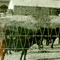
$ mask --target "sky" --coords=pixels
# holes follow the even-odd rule
[[[14,7],[13,0],[11,0],[9,4],[8,9],[14,9]]]

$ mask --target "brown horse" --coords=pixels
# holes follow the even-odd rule
[[[5,53],[4,48],[4,40],[0,40],[0,52],[1,60],[4,60]]]
[[[4,28],[0,25],[0,52],[1,60],[4,60],[5,52],[4,48],[5,46],[4,37],[3,36],[3,32]]]

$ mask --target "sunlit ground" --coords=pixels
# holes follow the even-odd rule
[[[60,45],[55,45],[53,50],[52,48],[51,50],[50,46],[46,47],[45,45],[43,49],[44,50],[40,49],[42,50],[39,50],[37,45],[36,44],[32,46],[28,51],[26,59],[29,60],[59,60],[60,58]],[[19,52],[12,52],[12,56],[11,54],[6,55],[8,54],[5,55],[5,60],[19,60],[21,55],[21,51]],[[42,52],[40,51],[44,51]]]

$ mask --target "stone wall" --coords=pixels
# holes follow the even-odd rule
[[[22,6],[15,6],[14,9],[14,14],[17,15],[32,15],[33,16],[37,19],[45,17],[43,18],[46,19],[46,16],[50,15],[49,14],[49,9],[45,8],[34,7]]]
[[[56,9],[54,8],[45,8],[43,7],[44,8],[40,7],[35,6],[37,7],[24,6],[15,6],[14,9],[14,14],[17,15],[32,15],[35,19],[39,21],[39,24],[42,22],[41,26],[43,24],[47,25],[45,24],[49,25],[49,23],[48,23],[50,20],[49,16],[52,15],[56,15]]]

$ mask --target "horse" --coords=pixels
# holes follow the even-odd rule
[[[41,44],[43,47],[43,43],[42,43],[45,38],[46,40],[46,45],[48,46],[50,42],[52,43],[51,46],[51,48],[53,48],[54,42],[57,37],[59,37],[60,40],[60,29],[58,28],[46,28],[40,27],[40,28],[37,33],[37,34],[42,36],[41,39]],[[51,42],[51,40],[52,40],[52,41]]]
[[[1,60],[4,60],[5,53],[4,48],[5,47],[4,40],[2,39],[0,39],[0,52]]]
[[[24,60],[26,60],[26,57],[27,51],[33,44],[37,44],[39,49],[40,49],[40,41],[41,43],[40,38],[42,37],[38,36],[37,35],[35,31],[34,30],[34,35],[32,29],[31,31],[30,29],[28,34],[27,31],[29,29],[22,28],[22,31],[20,27],[17,27],[18,31],[16,32],[14,28],[14,30],[12,29],[8,29],[8,27],[5,31],[5,48],[9,48],[4,50],[6,51],[3,53],[5,53],[10,49],[12,51],[13,51],[17,52],[22,51],[21,55],[20,60],[22,60],[23,54],[24,56]]]

